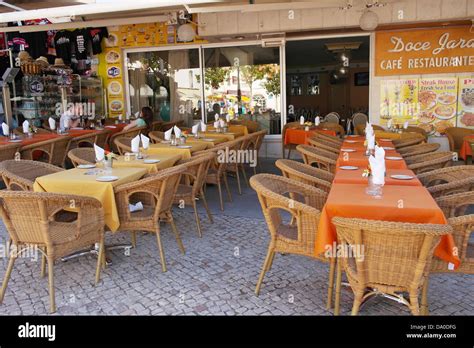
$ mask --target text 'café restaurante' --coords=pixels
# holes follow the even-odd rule
[[[474,315],[474,241],[472,237],[474,192],[474,34],[472,1],[458,1],[465,5],[450,7],[456,1],[436,0],[439,12],[423,6],[426,1],[347,1],[305,2],[267,1],[235,2],[184,1],[164,8],[156,2],[102,4],[63,0],[81,19],[54,20],[62,8],[51,3],[21,2],[21,10],[0,12],[0,73],[2,80],[0,155],[0,239],[1,315],[83,314],[101,315]]]

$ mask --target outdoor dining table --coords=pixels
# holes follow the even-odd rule
[[[369,163],[368,156],[365,155],[365,149],[358,149],[354,152],[347,152],[341,151],[337,160],[336,165],[337,171],[342,166],[355,166],[364,169],[368,167]],[[385,150],[385,164],[387,169],[407,169],[407,165],[399,153],[394,150]],[[393,160],[386,157],[401,158],[398,160]]]
[[[205,132],[200,132],[199,135],[208,138],[224,138],[227,140],[225,141],[230,141],[234,140],[239,137],[245,135],[242,133],[238,133],[228,132],[222,133],[224,132],[218,132],[214,130],[208,130]]]
[[[422,186],[422,183],[419,181],[414,172],[408,169],[387,169],[385,179],[385,185],[410,186]],[[366,168],[360,168],[356,170],[343,170],[339,169],[336,173],[332,184],[358,184],[367,186],[368,182],[368,178],[363,176],[362,175],[365,169]],[[413,179],[398,179],[391,177],[394,175],[398,175],[411,176]]]
[[[147,168],[127,167],[122,167],[118,168],[113,168],[110,174],[99,168],[89,169],[79,169],[77,168],[63,171],[36,178],[33,188],[35,192],[44,192],[70,194],[92,197],[97,199],[102,203],[104,210],[104,220],[109,229],[113,232],[117,231],[120,225],[118,213],[115,200],[114,187],[118,186],[122,184],[138,180],[144,176],[147,172]],[[117,176],[118,180],[107,182],[96,181],[99,176]]]
[[[181,159],[181,155],[164,153],[162,154],[156,154],[147,156],[143,159],[139,159],[134,155],[128,155],[116,156],[113,162],[113,167],[116,168],[132,167],[139,168],[145,168],[148,173],[155,173],[161,170],[172,167]],[[149,160],[154,160],[159,161],[156,163],[150,163]],[[102,167],[102,164],[99,165]]]
[[[14,141],[12,141],[7,137],[0,137],[0,150],[2,145],[15,144],[17,144],[21,146],[24,146],[52,139],[59,137],[60,136],[55,133],[43,133],[39,134],[33,134],[31,138],[25,135],[17,136],[18,140]]]
[[[303,126],[303,129],[297,128],[288,128],[285,132],[284,143],[285,145],[292,144],[308,144],[308,139],[316,133],[320,133],[329,135],[336,136],[336,132],[332,130],[315,128],[306,131]]]
[[[162,155],[166,154],[179,155],[183,161],[191,158],[193,152],[204,150],[208,148],[209,144],[202,142],[192,142],[184,145],[175,146],[165,143],[150,144],[148,149],[142,151],[147,155]]]
[[[225,142],[228,141],[228,138],[224,136],[221,137],[217,136],[212,137],[203,135],[198,138],[196,138],[193,136],[188,136],[186,141],[187,143],[200,142],[211,144],[211,147]]]
[[[229,133],[234,133],[238,137],[242,136],[247,135],[249,134],[248,129],[245,125],[228,125],[228,127],[227,128]],[[207,130],[210,131],[215,131],[215,129],[213,126],[209,125],[208,124]]]
[[[472,151],[472,147],[474,143],[474,135],[468,135],[463,138],[463,143],[460,149],[459,155],[459,159],[460,158],[466,161],[468,156],[472,156],[473,152]]]

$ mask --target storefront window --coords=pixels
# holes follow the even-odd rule
[[[200,74],[199,49],[178,49],[180,50],[159,51],[128,53],[127,60],[129,87],[129,92],[131,112],[135,113],[145,106],[151,107],[157,120],[170,121],[184,120],[186,125],[192,125],[194,119],[201,120],[201,89],[198,79]]]
[[[233,47],[204,48],[205,98],[205,111],[208,122],[213,121],[216,114],[223,116],[229,115],[231,119],[242,119],[255,121],[259,123],[260,129],[267,129],[269,134],[281,134],[281,126],[280,71],[279,48],[264,48],[260,46],[231,46]]]

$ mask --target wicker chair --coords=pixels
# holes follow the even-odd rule
[[[474,135],[474,129],[470,129],[458,127],[450,127],[446,129],[445,134],[447,135],[449,142],[451,151],[459,152],[463,144],[464,138],[466,136],[470,135]]]
[[[308,185],[284,177],[267,174],[257,174],[250,179],[251,186],[257,193],[268,228],[271,237],[266,258],[256,286],[255,292],[258,296],[265,273],[271,269],[275,253],[303,255],[327,262],[327,258],[315,256],[314,251],[318,225],[322,208],[327,198],[327,193]],[[334,262],[331,262],[331,269],[329,275],[328,300],[329,307],[332,298]]]
[[[428,187],[445,183],[449,183],[455,181],[474,176],[474,165],[462,165],[460,166],[453,166],[439,169],[417,175],[417,177],[422,183],[426,187]]]
[[[328,123],[332,123],[339,124],[340,120],[340,117],[338,113],[334,112],[329,112],[324,118],[324,122]]]
[[[148,137],[151,139],[152,143],[159,143],[165,139],[164,132],[158,131],[153,131],[148,133]]]
[[[330,141],[326,141],[320,138],[309,138],[308,140],[308,144],[316,148],[328,151],[337,154],[339,154],[340,150],[340,147],[339,147],[334,143]]]
[[[99,255],[96,268],[95,283],[99,282],[102,265],[105,261],[104,248],[104,213],[101,203],[96,199],[81,196],[47,193],[0,191],[0,214],[7,229],[13,245],[20,250],[27,250],[33,246],[42,253],[41,275],[44,276],[46,261],[48,265],[50,308],[51,313],[56,312],[53,268],[55,260],[70,254],[85,247],[99,243]],[[15,261],[18,253],[11,253],[9,261],[0,293],[0,303],[2,302]],[[65,222],[57,219],[58,212],[68,209],[74,200],[77,217],[73,222]]]
[[[331,142],[335,145],[340,146],[338,147],[342,146],[342,145],[344,141],[340,138],[337,136],[335,136],[319,132],[315,132],[311,137],[313,139],[321,139],[325,141]]]
[[[38,177],[47,175],[65,170],[59,167],[42,162],[29,160],[7,160],[0,163],[0,174],[8,190],[33,191],[34,180]]]
[[[19,156],[17,153],[19,154],[19,150],[21,146],[22,145],[14,144],[10,144],[6,145],[1,145],[0,148],[0,161],[11,160]]]
[[[450,152],[437,152],[428,154],[413,156],[406,158],[405,160],[408,165],[408,168],[415,172],[415,174],[419,174],[446,167],[451,166],[453,158],[453,154]]]
[[[324,123],[320,123],[320,124],[317,128],[325,130],[329,130],[333,131],[339,136],[344,136],[345,134],[344,126],[343,128],[339,123],[325,122]]]
[[[296,149],[297,144],[286,144],[284,143],[286,131],[291,128],[296,128],[300,126],[300,123],[298,122],[290,122],[286,124],[285,124],[282,131],[282,157],[285,158],[285,152],[286,148],[288,150],[288,154],[287,158],[289,158],[292,150]]]
[[[118,152],[118,150],[116,146],[115,139],[120,138],[133,138],[141,133],[146,131],[147,127],[145,126],[143,127],[136,127],[132,129],[126,131],[122,131],[111,135],[108,140],[109,146],[112,152]]]
[[[163,121],[153,121],[151,124],[150,128],[150,132],[158,131],[161,127],[163,125]]]
[[[95,150],[92,148],[77,148],[70,150],[68,153],[68,157],[75,168],[79,165],[82,165],[95,164],[96,162]]]
[[[431,195],[436,198],[446,196],[453,194],[466,192],[470,191],[474,189],[474,176],[470,177],[452,181],[448,183],[444,183],[431,186],[427,188]]]
[[[174,127],[174,126],[178,126],[178,122],[170,121],[172,122],[163,122],[157,130],[164,132],[165,132],[170,129]]]
[[[390,222],[336,217],[331,220],[336,227],[339,247],[345,250],[357,250],[356,247],[363,246],[363,256],[343,257],[338,259],[336,289],[335,314],[339,314],[339,310],[342,268],[343,267],[355,296],[351,315],[357,315],[361,304],[368,298],[381,292],[408,306],[414,315],[420,315],[419,297],[420,291],[423,288],[430,269],[434,251],[442,236],[452,232],[452,228],[448,225],[432,224],[421,224]],[[398,292],[409,292],[409,301],[403,298]]]
[[[407,128],[402,131],[405,132],[417,133],[421,135],[422,135],[425,140],[426,141],[428,137],[428,133],[423,129],[421,127],[413,126],[408,126]]]
[[[126,153],[130,153],[132,152],[131,147],[131,142],[132,138],[128,137],[117,137],[114,139],[114,143],[115,147],[120,155],[124,155]]]
[[[356,124],[358,125],[354,125],[354,134],[357,135],[361,135],[361,136],[365,135],[365,129],[366,125],[364,124]]]
[[[406,147],[399,149],[398,150],[399,153],[405,158],[413,156],[425,154],[435,152],[440,148],[440,144],[436,143],[425,143],[427,144],[423,144]]]
[[[248,149],[252,151],[254,151],[256,158],[255,157],[258,166],[260,164],[259,157],[259,152],[266,134],[267,134],[267,130],[262,130],[260,131],[252,132],[250,137],[249,140]],[[257,171],[257,166],[253,166],[253,171],[255,175]],[[248,166],[251,166],[250,162]]]
[[[185,171],[182,173],[183,177],[182,183],[179,184],[173,202],[175,204],[184,204],[193,206],[198,233],[199,237],[202,237],[201,222],[198,213],[196,201],[198,199],[202,201],[209,220],[213,224],[213,219],[207,203],[206,197],[204,193],[203,188],[210,164],[215,159],[216,154],[211,152],[191,159],[180,165],[184,167]]]
[[[365,129],[366,124],[368,121],[368,116],[362,113],[355,113],[352,117],[352,121],[354,128],[359,125],[362,125]]]
[[[305,164],[312,165],[313,163],[317,165],[319,169],[325,170],[331,173],[335,173],[336,169],[336,164],[338,157],[338,155],[331,152],[325,151],[321,149],[318,149],[308,145],[298,145],[296,149],[301,155]]]
[[[104,129],[96,134],[95,143],[98,146],[104,149],[108,142],[108,140],[112,133],[112,131],[108,129]]]
[[[166,263],[160,233],[160,221],[170,222],[171,226],[181,252],[184,254],[185,251],[171,212],[173,201],[181,176],[185,169],[183,166],[175,166],[161,171],[155,174],[147,176],[143,179],[130,183],[123,184],[115,188],[115,196],[120,222],[120,229],[124,231],[130,231],[132,234],[132,240],[134,247],[136,243],[135,233],[141,231],[155,233],[161,261],[162,271],[167,272]],[[142,201],[144,209],[140,211],[130,212],[129,204],[135,204]]]
[[[396,149],[399,150],[403,148],[415,145],[421,144],[424,142],[424,138],[422,136],[418,136],[418,135],[413,137],[404,139],[396,139],[392,141]]]
[[[22,159],[33,160],[33,153],[37,151],[42,153],[46,155],[45,162],[58,166],[64,167],[64,164],[71,140],[71,137],[64,136],[28,145],[21,147],[20,151]]]
[[[72,138],[70,147],[72,148],[83,147],[93,147],[96,142],[96,134],[94,133],[86,133],[86,134]]]
[[[313,167],[296,161],[285,159],[280,159],[275,162],[276,167],[277,167],[282,171],[282,175],[293,180],[298,181],[303,183],[317,188],[321,190],[329,193],[331,188],[331,184],[334,178],[334,175],[324,170]]]
[[[239,172],[241,171],[243,175],[243,179],[249,188],[249,185],[244,165],[245,164],[237,160],[233,163],[229,163],[227,167],[227,173],[229,174],[231,173],[236,176],[239,195],[242,195],[241,183],[240,176]],[[247,135],[236,139],[237,147],[231,148],[244,154],[249,152],[248,151],[252,135]]]

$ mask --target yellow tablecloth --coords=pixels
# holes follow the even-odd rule
[[[233,135],[235,139],[236,138],[249,134],[248,133],[247,127],[238,125],[234,125],[229,127],[228,128],[228,132],[226,133],[217,133],[220,135],[226,134],[227,135]],[[215,128],[212,126],[208,126],[207,129],[207,131],[212,133],[214,131],[215,133]]]
[[[114,188],[122,184],[135,181],[142,177],[147,173],[147,169],[143,168],[128,168],[113,168],[111,174],[105,174],[103,170],[99,169],[72,169],[36,178],[34,185],[34,192],[49,192],[56,193],[73,194],[91,197],[98,199],[103,205],[105,215],[104,218],[106,225],[114,232],[118,230],[120,223],[115,201]],[[118,180],[111,182],[100,182],[95,179],[102,175],[110,175],[119,176]],[[98,173],[94,175],[85,175],[86,172],[94,172]]]
[[[148,150],[144,151],[147,155],[163,155],[168,154],[181,156],[181,159],[185,160],[191,158],[193,152],[204,150],[210,145],[203,142],[195,142],[184,145],[187,146],[191,146],[191,148],[181,148],[177,146],[172,146],[168,144],[159,143],[157,144],[151,144]]]
[[[146,159],[155,159],[161,161],[153,164],[144,163],[144,159],[136,159],[136,156],[117,156],[116,160],[113,161],[113,165],[115,168],[130,167],[143,168],[147,169],[148,173],[155,173],[159,171],[173,166],[177,162],[181,159],[181,156],[177,154],[156,154],[147,156]]]
[[[199,135],[208,138],[225,138],[227,142],[235,139],[238,137],[244,135],[239,135],[236,133],[218,133],[215,131],[211,131],[213,130],[205,132],[200,132]]]
[[[197,139],[193,137],[188,137],[186,141],[188,143],[192,143],[196,142],[201,143],[205,143],[209,144],[208,148],[212,147],[230,140],[225,136],[205,136],[205,133],[201,136],[200,134],[200,138]]]

